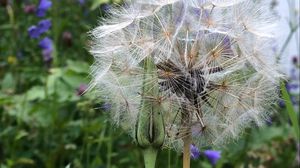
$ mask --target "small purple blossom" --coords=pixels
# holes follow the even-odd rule
[[[273,123],[271,118],[267,118],[269,119],[266,119],[266,124],[269,126],[273,125],[271,124]]]
[[[82,84],[76,89],[77,93],[76,91],[77,96],[81,96],[85,93],[88,88],[88,85],[84,84]]]
[[[39,44],[39,46],[42,50],[43,48],[42,53],[44,62],[48,64],[52,61],[53,57],[52,58],[53,48],[53,44],[52,40],[48,37],[46,37],[40,41]]]
[[[192,144],[190,147],[191,154],[191,158],[195,160],[196,159],[198,159],[200,155],[200,151],[199,150],[196,146]]]
[[[104,3],[106,4],[102,4],[100,8],[103,10],[101,11],[107,12],[111,9],[111,5]]]
[[[40,36],[40,32],[37,26],[33,25],[34,26],[29,27],[27,31],[28,31],[29,36],[32,38],[38,38]]]
[[[52,56],[53,50],[51,49],[44,49],[42,52],[44,62],[47,64],[50,64],[52,61],[53,57]]]
[[[278,103],[279,107],[281,108],[285,108],[285,104],[284,100],[280,99]]]
[[[104,111],[109,111],[111,108],[113,106],[109,103],[105,102],[101,107]]]
[[[42,20],[39,22],[37,27],[38,27],[40,34],[41,34],[49,30],[52,25],[51,21],[48,19],[44,19],[46,20]]]
[[[52,2],[49,0],[40,0],[36,13],[37,16],[40,17],[44,17],[48,9],[52,6]]]
[[[85,1],[86,0],[77,0],[80,5],[84,5]]]
[[[45,49],[52,50],[53,48],[53,44],[52,40],[48,37],[46,37],[39,42],[39,47],[43,49]]]
[[[299,60],[298,61],[298,57],[297,56],[293,56],[292,59],[292,63],[295,65],[297,65]]]
[[[204,150],[204,155],[205,155],[212,165],[216,165],[217,161],[221,158],[221,153],[220,151],[210,150],[206,150],[205,152]]]
[[[34,25],[28,28],[28,33],[31,38],[37,38],[43,33],[49,30],[51,26],[52,25],[50,20],[48,19],[44,20],[43,20],[38,23],[38,26],[36,26]]]

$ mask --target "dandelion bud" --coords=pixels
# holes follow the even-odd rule
[[[141,108],[138,117],[135,131],[137,144],[142,147],[161,147],[163,144],[165,135],[164,134],[164,125],[162,115],[161,101],[159,95],[159,87],[157,81],[158,81],[157,74],[153,73],[156,69],[156,66],[150,58],[146,58],[144,65],[145,69],[143,89],[142,96]]]

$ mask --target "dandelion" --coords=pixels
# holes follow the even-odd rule
[[[276,21],[273,15],[268,11],[269,7],[264,3],[251,0],[157,0],[138,0],[126,2],[123,7],[111,8],[107,19],[103,20],[101,25],[90,32],[93,39],[90,51],[95,56],[95,63],[92,67],[93,79],[91,83],[91,88],[95,88],[101,95],[108,95],[111,106],[111,115],[114,122],[130,132],[134,138],[141,133],[135,131],[145,113],[150,127],[145,127],[149,132],[145,139],[154,142],[160,133],[164,134],[163,146],[184,152],[184,165],[188,168],[190,155],[190,145],[193,144],[198,147],[211,146],[221,146],[238,137],[243,132],[244,128],[256,125],[262,125],[271,113],[271,105],[276,103],[278,95],[276,89],[278,85],[278,79],[282,77],[278,70],[272,50],[272,42],[275,38],[274,29]],[[163,131],[159,130],[160,124],[155,124],[156,114],[161,114],[163,119]],[[140,144],[139,138],[136,143]]]

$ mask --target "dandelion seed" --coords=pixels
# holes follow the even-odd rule
[[[128,1],[124,7],[117,8],[112,7],[109,12],[109,18],[103,21],[103,24],[91,31],[90,34],[93,39],[90,51],[95,57],[95,63],[92,68],[93,79],[90,86],[103,95],[107,95],[111,108],[112,120],[128,131],[133,135],[134,127],[132,123],[136,123],[141,109],[143,100],[150,100],[161,107],[166,135],[164,145],[182,151],[184,138],[191,137],[195,147],[212,146],[220,146],[226,144],[232,139],[238,138],[245,128],[254,125],[262,125],[272,112],[271,105],[277,102],[278,98],[277,91],[278,81],[282,76],[278,70],[272,50],[274,35],[275,17],[267,10],[268,6],[262,3],[258,5],[253,0],[235,0],[231,1],[221,0],[140,0],[136,1]],[[142,94],[145,85],[159,88],[159,96]],[[153,60],[155,66],[154,70],[145,72],[144,63],[149,59]],[[212,163],[216,162],[219,153],[212,153]],[[152,77],[156,75],[158,79]]]

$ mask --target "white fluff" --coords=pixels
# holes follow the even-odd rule
[[[142,66],[145,58],[152,57],[159,69],[152,74],[158,74],[161,93],[160,103],[162,104],[166,134],[165,146],[173,147],[179,150],[182,146],[182,138],[188,133],[192,134],[194,144],[201,146],[210,145],[221,145],[233,138],[237,138],[245,128],[254,125],[262,125],[271,113],[271,105],[276,102],[278,81],[282,76],[278,71],[278,67],[275,63],[271,50],[272,43],[274,39],[275,18],[271,15],[266,4],[256,2],[252,0],[133,0],[127,2],[124,7],[112,9],[109,18],[103,21],[101,25],[90,32],[93,42],[90,51],[95,56],[95,63],[92,67],[93,78],[91,85],[102,96],[106,96],[112,105],[111,115],[113,121],[132,133],[140,107],[140,102],[144,98],[141,94],[144,82],[155,85],[155,80],[143,81],[145,73]],[[183,104],[188,107],[191,119],[183,122],[182,109]],[[187,92],[192,94],[195,89],[197,103],[192,102]],[[185,90],[184,94],[179,91],[180,89]],[[205,126],[204,130],[201,121]]]

